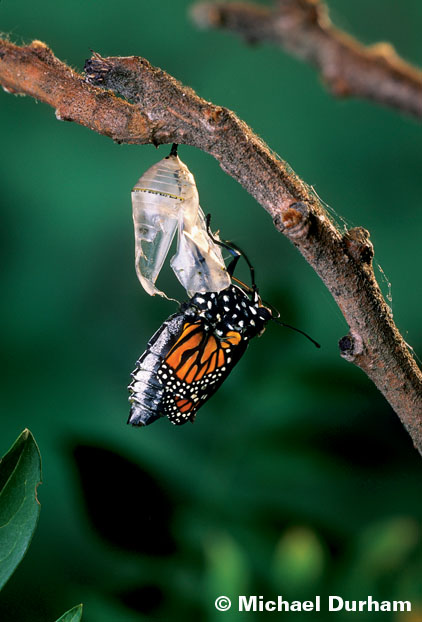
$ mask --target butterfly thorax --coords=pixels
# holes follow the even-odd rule
[[[196,317],[202,324],[204,329],[210,332],[217,338],[221,340],[230,332],[238,332],[242,339],[249,339],[262,333],[267,323],[272,317],[271,311],[263,305],[257,291],[252,292],[251,299],[241,288],[232,285],[218,293],[196,293],[182,309],[186,316]]]

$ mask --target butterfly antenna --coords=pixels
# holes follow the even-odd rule
[[[210,229],[211,214],[207,214],[206,218],[207,232],[212,241],[218,245],[230,251],[234,258],[230,263],[227,269],[230,276],[236,281],[244,285],[244,284],[236,279],[233,275],[234,270],[240,257],[243,257],[247,264],[249,268],[251,277],[252,289],[254,292],[257,289],[255,281],[255,271],[253,266],[246,255],[243,250],[239,248],[236,244],[226,241],[222,241],[214,237]]]
[[[239,285],[247,292],[250,293],[252,293],[257,290],[255,290],[251,287],[247,285],[242,281],[236,277],[235,278],[232,274],[231,276],[232,280],[236,282]]]
[[[310,341],[318,348],[321,348],[320,344],[311,337],[305,332],[295,327],[285,323],[281,321],[277,318],[272,318],[276,323],[284,327],[286,327],[295,331],[303,335]]]

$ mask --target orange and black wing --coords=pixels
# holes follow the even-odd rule
[[[162,365],[158,370],[158,379],[164,388],[163,405],[164,412],[174,424],[183,424],[189,420],[193,422],[197,411],[202,404],[209,399],[224,381],[245,350],[247,345],[238,331],[229,331],[224,335],[218,337],[206,329],[206,325],[199,319],[194,322],[185,322],[179,337],[167,354]]]

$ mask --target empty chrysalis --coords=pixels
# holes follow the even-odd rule
[[[223,260],[220,248],[208,235],[204,214],[199,205],[198,193],[193,175],[177,155],[176,145],[173,145],[170,155],[148,169],[135,185],[132,191],[133,218],[135,231],[135,263],[137,276],[147,293],[151,295],[157,294],[167,297],[155,284],[177,230],[177,252],[171,259],[170,264],[177,278],[190,296],[195,293],[218,292],[229,286],[231,282]]]

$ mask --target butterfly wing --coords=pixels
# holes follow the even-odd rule
[[[208,325],[199,317],[195,322],[189,321],[184,323],[180,336],[170,349],[157,373],[158,379],[164,388],[164,396],[163,400],[164,412],[173,424],[180,425],[189,421],[193,422],[198,410],[215,392],[219,388],[246,349],[247,343],[237,331],[229,331],[224,335],[218,337],[210,331]]]

